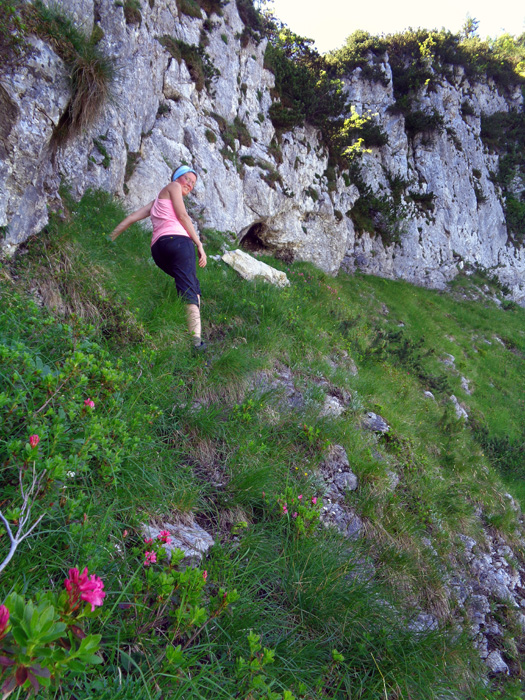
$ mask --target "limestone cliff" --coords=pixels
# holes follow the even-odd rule
[[[383,56],[381,83],[368,80],[359,68],[345,77],[345,88],[358,111],[372,111],[388,137],[388,143],[362,156],[359,182],[337,171],[328,175],[328,153],[317,130],[308,125],[277,135],[269,117],[275,76],[264,67],[265,40],[257,42],[248,36],[234,1],[223,4],[222,13],[192,17],[180,11],[176,0],[152,0],[140,3],[140,12],[130,18],[122,5],[111,0],[63,0],[62,6],[88,34],[98,26],[101,50],[116,61],[117,73],[112,97],[94,123],[61,147],[49,146],[71,94],[65,64],[49,44],[32,36],[32,52],[21,62],[4,70],[0,80],[0,226],[5,227],[4,251],[8,253],[46,224],[48,208],[60,208],[59,185],[64,180],[78,197],[88,188],[103,188],[117,194],[130,210],[152,199],[181,161],[193,163],[200,175],[190,212],[199,226],[231,231],[248,247],[261,247],[292,259],[308,260],[330,273],[354,269],[440,288],[467,262],[493,270],[519,303],[525,304],[525,254],[523,248],[512,244],[507,233],[502,197],[490,174],[497,169],[497,156],[488,152],[480,139],[481,115],[523,109],[523,98],[518,88],[501,94],[494,82],[471,82],[460,69],[419,97],[419,109],[439,111],[445,121],[443,130],[407,136],[405,117],[391,109],[394,101],[388,55]],[[398,222],[398,235],[390,241],[363,230],[357,236],[351,214],[364,185],[392,200]],[[181,55],[180,48],[199,47],[200,68]],[[467,115],[462,107],[466,100],[471,107]]]

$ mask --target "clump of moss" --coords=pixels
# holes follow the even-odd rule
[[[128,150],[125,171],[124,182],[126,183],[132,176],[136,166],[136,164],[140,156],[140,152],[132,152]]]
[[[103,161],[102,159],[101,165],[106,169],[108,168],[111,162],[111,158],[109,155],[104,143],[107,139],[107,136],[101,135],[97,138],[93,138],[93,143],[99,153],[103,156]]]

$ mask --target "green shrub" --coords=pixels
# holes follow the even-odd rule
[[[464,100],[461,105],[461,112],[463,116],[475,116],[475,111],[473,106],[471,102],[467,100]]]
[[[435,196],[434,192],[420,193],[413,191],[409,192],[409,199],[413,201],[416,205],[426,212],[433,212],[435,209]]]
[[[176,0],[177,7],[180,13],[195,18],[202,19],[202,14],[200,4],[195,0]]]
[[[236,6],[241,20],[245,26],[241,35],[241,47],[246,48],[251,40],[258,44],[261,40],[263,36],[265,25],[263,18],[260,12],[256,9],[252,0],[236,0]]]
[[[202,45],[190,45],[179,39],[166,35],[158,39],[162,46],[164,46],[179,63],[184,60],[188,68],[189,73],[199,92],[206,88],[210,89],[213,79],[219,75],[219,70],[214,66]]]
[[[252,145],[252,138],[244,122],[237,116],[232,123],[229,124],[225,122],[223,127],[221,130],[221,135],[224,142],[228,146],[233,150],[235,141],[238,140],[242,146],[248,147]]]
[[[140,25],[142,21],[141,7],[140,0],[124,0],[123,8],[124,10],[124,15],[127,25]]]
[[[311,198],[314,202],[317,202],[319,198],[319,194],[317,190],[313,187],[309,187],[305,190],[305,194]]]
[[[165,102],[160,102],[159,105],[157,112],[157,117],[163,116],[171,111],[170,105],[169,104]]]
[[[522,246],[525,242],[525,201],[522,199],[520,200],[509,194],[506,199],[505,214],[506,212],[506,222],[509,230],[513,233],[516,238],[516,241]]]
[[[342,48],[331,52],[327,56],[328,64],[334,67],[340,75],[360,67],[362,76],[371,81],[382,83],[386,87],[389,82],[380,66],[384,54],[387,48],[384,38],[373,36],[362,30],[357,30],[346,39],[345,44]]]
[[[213,13],[219,16],[223,16],[223,9],[222,9],[225,4],[225,0],[198,0],[200,7],[206,12],[209,18]]]
[[[423,132],[440,132],[443,130],[444,120],[443,116],[434,109],[430,112],[426,112],[422,110],[418,110],[405,114],[405,128],[408,135],[412,138],[418,134]]]
[[[366,184],[362,176],[359,165],[355,163],[351,167],[351,179],[358,188],[360,195],[349,213],[357,233],[361,233],[365,231],[378,234],[386,246],[399,243],[403,228],[403,222],[405,210],[401,202],[401,187],[393,180],[393,196],[380,195],[372,191],[371,187]]]
[[[523,154],[525,147],[525,113],[512,111],[510,112],[498,112],[491,115],[481,115],[481,137],[486,146],[499,155],[499,164],[496,182],[502,188],[506,201],[505,208],[507,228],[514,243],[521,245],[525,240],[525,219],[523,203],[510,188],[514,178],[525,176],[525,167],[523,159]]]

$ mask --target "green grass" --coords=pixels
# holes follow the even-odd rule
[[[525,311],[512,307],[507,312],[490,301],[469,301],[460,295],[474,293],[486,279],[457,279],[452,294],[420,289],[405,283],[358,275],[330,278],[306,263],[287,266],[268,257],[267,262],[287,271],[292,285],[285,290],[241,280],[229,267],[212,260],[199,274],[202,285],[204,332],[210,344],[209,365],[191,354],[184,309],[170,281],[150,262],[148,233],[136,225],[113,244],[106,235],[122,217],[122,209],[103,193],[90,192],[30,243],[11,269],[1,271],[2,313],[0,317],[0,397],[10,417],[0,427],[0,468],[5,510],[18,505],[17,473],[29,434],[41,435],[36,466],[49,468],[46,486],[34,506],[34,515],[45,514],[37,533],[21,546],[2,578],[2,589],[34,597],[40,589],[59,589],[70,566],[85,567],[103,578],[108,596],[98,615],[87,623],[92,632],[101,632],[104,664],[92,672],[68,677],[48,697],[185,698],[282,697],[287,688],[299,698],[463,698],[501,698],[495,685],[484,688],[478,661],[469,641],[453,632],[454,607],[442,585],[442,573],[425,542],[428,537],[443,561],[455,549],[456,532],[480,536],[476,508],[512,544],[517,520],[503,493],[508,490],[521,501],[523,465],[513,460],[523,439],[524,407],[520,388],[525,356]],[[160,599],[135,587],[144,576],[140,523],[191,511],[217,542],[203,566],[208,570],[207,596],[236,589],[240,597],[227,613],[211,620],[185,649],[181,663],[168,663],[165,649],[188,644],[189,634],[171,633],[173,622]],[[323,497],[319,468],[329,443],[343,445],[360,486],[347,500],[363,520],[366,536],[353,543],[324,528],[302,537],[274,503],[286,490]],[[263,646],[275,650],[275,661],[256,671],[260,688],[248,688],[235,660],[249,657],[248,631],[261,635]],[[276,367],[290,369],[304,402],[291,411],[284,392],[263,384]],[[348,397],[348,409],[340,419],[318,417],[326,389]],[[441,620],[438,632],[413,634],[406,624],[419,608]],[[379,438],[359,428],[365,411],[381,413],[392,429]],[[467,405],[471,418],[466,426],[455,419],[448,397],[452,392]],[[204,231],[207,254],[218,252],[227,235]],[[25,289],[37,287],[52,313],[27,301]],[[455,369],[442,364],[446,352],[455,356]],[[518,672],[502,692],[523,684]],[[96,403],[91,414],[81,407],[87,397]],[[472,396],[461,389],[461,376],[469,379]],[[399,476],[399,486],[391,490],[391,471]],[[434,392],[435,401],[422,395],[427,388]]]

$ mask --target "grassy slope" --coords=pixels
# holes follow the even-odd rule
[[[28,542],[20,551],[1,583],[31,596],[40,588],[59,586],[68,567],[86,565],[105,579],[108,598],[92,629],[102,628],[105,663],[101,674],[67,680],[65,696],[85,697],[156,697],[159,690],[171,698],[269,697],[247,685],[233,662],[249,655],[247,635],[251,628],[276,652],[275,662],[259,673],[277,694],[288,688],[300,697],[377,698],[500,697],[496,688],[484,689],[469,644],[448,632],[453,609],[424,541],[428,537],[443,556],[454,547],[454,533],[480,534],[476,508],[482,505],[485,521],[513,541],[516,519],[503,494],[506,488],[523,501],[521,450],[525,412],[520,384],[525,368],[525,311],[461,299],[458,294],[474,286],[471,278],[458,282],[455,296],[417,288],[408,284],[364,276],[330,278],[306,264],[294,264],[289,271],[292,287],[283,291],[261,283],[246,283],[222,263],[212,261],[202,274],[204,328],[210,341],[210,368],[188,352],[183,308],[166,278],[149,260],[148,235],[137,226],[112,245],[105,236],[120,216],[119,208],[102,194],[92,194],[30,245],[15,267],[23,285],[38,287],[50,303],[91,320],[92,329],[74,320],[72,333],[24,302],[13,300],[11,283],[2,283],[6,313],[0,327],[0,339],[8,345],[18,337],[31,357],[37,355],[52,368],[89,340],[93,357],[77,386],[53,397],[54,415],[39,409],[38,392],[23,375],[21,381],[3,366],[6,396],[25,382],[24,410],[4,426],[0,448],[7,454],[9,440],[37,432],[56,438],[46,454],[71,455],[71,442],[55,435],[61,401],[71,412],[67,429],[84,441],[89,429],[71,407],[89,395],[96,403],[96,420],[108,420],[90,440],[103,442],[104,433],[114,441],[90,455],[80,478],[70,485],[58,467],[47,489],[61,498],[45,502],[47,514],[35,542],[47,565],[39,565]],[[172,643],[184,643],[191,633],[170,634],[171,621],[151,590],[134,586],[143,575],[140,523],[176,512],[193,512],[218,542],[207,562],[209,591],[236,589],[241,597],[229,613],[210,623],[192,642],[180,667],[165,662],[165,649]],[[317,470],[328,442],[344,445],[360,484],[349,503],[363,519],[369,538],[351,545],[327,529],[303,536],[272,502],[289,487],[296,494],[323,496]],[[253,392],[251,376],[279,363],[292,369],[306,404],[299,412],[285,411],[273,392]],[[333,390],[351,392],[346,414],[339,420],[318,418],[322,376]],[[441,632],[414,636],[403,622],[417,609],[429,610],[444,621]],[[378,438],[358,428],[364,411],[380,413],[392,426],[387,438]],[[115,392],[101,382],[99,364],[121,362],[123,375]],[[468,406],[472,430],[456,420],[447,397],[453,393]],[[3,481],[14,504],[17,488],[4,455]],[[371,582],[354,573],[373,560],[376,573]],[[218,233],[207,232],[208,255],[224,240]],[[502,696],[519,697],[521,679],[515,677]],[[131,600],[134,612],[120,613],[116,604]],[[389,485],[389,470],[401,476],[394,492]],[[455,356],[455,369],[441,363],[446,352]],[[461,376],[469,379],[472,396],[461,389]],[[344,661],[332,658],[334,647],[344,654]],[[360,373],[353,377],[350,358],[354,358]],[[423,396],[425,388],[434,391],[436,401]],[[124,671],[125,683],[117,690],[120,670]]]

